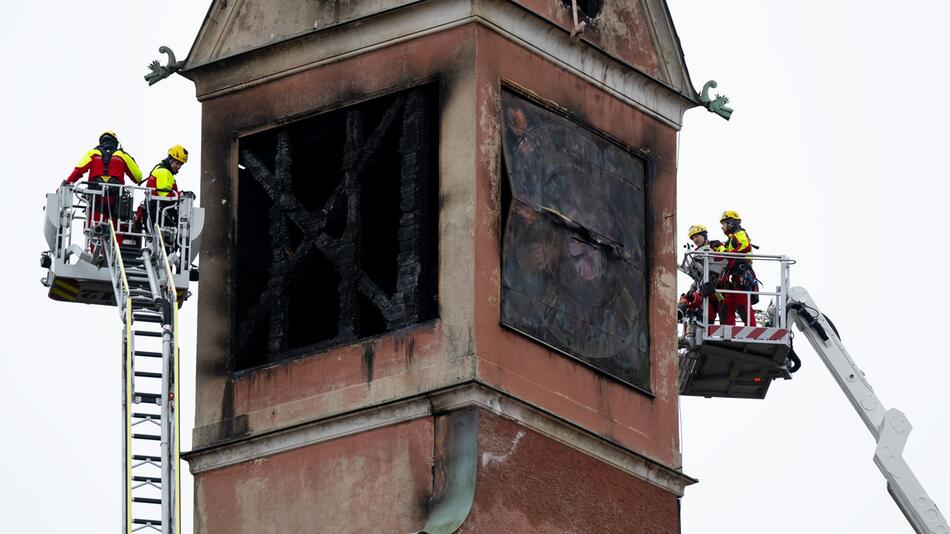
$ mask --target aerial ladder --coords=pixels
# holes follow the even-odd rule
[[[52,299],[59,301],[116,306],[121,324],[122,369],[123,467],[122,533],[142,532],[180,533],[180,478],[178,309],[188,297],[189,282],[198,280],[194,264],[204,218],[203,210],[194,206],[194,195],[187,192],[173,198],[154,196],[147,187],[99,184],[62,185],[56,193],[47,195],[44,230],[49,250],[41,255],[41,266],[48,270],[42,281]],[[141,201],[141,209],[132,214],[136,201]]]
[[[764,399],[771,382],[777,379],[790,379],[802,364],[792,348],[793,335],[790,326],[795,325],[822,360],[876,441],[874,461],[886,480],[888,491],[917,534],[950,534],[947,522],[901,455],[912,427],[905,415],[898,408],[885,409],[861,371],[845,349],[832,322],[821,312],[805,289],[789,286],[789,269],[795,262],[785,256],[756,255],[702,251],[686,253],[679,269],[694,279],[694,289],[701,295],[702,306],[681,307],[679,316],[683,331],[679,339],[680,394],[709,397],[752,398]],[[761,264],[771,263],[778,266],[779,284],[774,290],[742,290],[717,287],[716,266],[731,260]],[[756,316],[757,326],[720,324],[710,313],[710,299],[720,298],[715,294],[745,294],[746,308],[742,317]],[[773,297],[766,313],[756,312],[752,307],[752,301],[764,297]]]

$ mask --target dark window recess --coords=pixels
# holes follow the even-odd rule
[[[589,23],[598,17],[602,11],[603,7],[603,0],[576,0],[578,5],[578,18]],[[573,0],[562,0],[563,5],[565,5],[570,13],[573,14]]]
[[[646,208],[645,161],[574,122],[505,91],[503,95],[503,166],[509,191],[503,191],[502,316],[503,324],[631,385],[649,391],[650,371],[645,243],[647,215]]]
[[[249,368],[306,351],[317,350],[420,323],[437,316],[437,149],[438,145],[437,94],[435,87],[425,86],[293,123],[240,139],[237,238],[235,269],[236,303],[234,346],[237,369]]]

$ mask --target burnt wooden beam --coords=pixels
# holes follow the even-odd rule
[[[360,318],[358,296],[355,277],[359,269],[361,238],[360,206],[361,200],[361,184],[358,178],[357,167],[361,158],[361,149],[364,144],[363,119],[359,109],[352,109],[346,115],[346,136],[343,159],[343,181],[346,203],[345,227],[334,256],[333,261],[341,276],[341,281],[337,289],[340,309],[338,320],[338,336],[345,339],[358,337],[360,330]]]
[[[424,266],[428,264],[427,235],[427,194],[430,164],[428,151],[431,125],[427,113],[426,101],[419,90],[408,95],[399,147],[400,159],[400,208],[401,214],[398,233],[399,249],[397,260],[398,269],[393,310],[387,318],[389,328],[398,328],[418,321],[425,305],[425,277]]]
[[[294,143],[289,128],[277,131],[272,166],[252,150],[242,148],[239,153],[247,175],[260,186],[270,202],[266,217],[269,261],[265,285],[237,325],[236,338],[239,351],[253,340],[266,340],[266,352],[271,356],[292,349],[290,342],[292,292],[317,254],[325,260],[340,277],[335,290],[339,305],[335,336],[331,339],[321,338],[319,344],[352,341],[365,335],[361,312],[367,304],[379,312],[387,329],[399,328],[419,321],[428,313],[430,269],[425,266],[433,260],[434,252],[426,250],[432,237],[429,230],[433,124],[425,90],[416,90],[395,97],[381,114],[365,113],[365,107],[357,106],[342,114],[344,138],[341,158],[328,164],[331,168],[327,174],[342,177],[320,208],[310,209],[295,193],[294,173],[305,172],[319,179],[322,167],[294,170],[293,162]],[[382,259],[373,269],[389,270],[396,278],[395,289],[391,295],[363,269],[364,254],[378,254],[377,250],[364,250],[364,218],[383,215],[365,213],[364,194],[381,183],[376,180],[394,178],[398,171],[399,197],[391,199],[399,205],[396,235],[398,246],[395,257]],[[381,158],[390,158],[398,156],[399,166],[379,176]],[[378,117],[370,131],[368,117]],[[333,234],[327,233],[332,220]]]
[[[326,224],[326,214],[331,210],[325,205],[320,217],[315,216],[308,210],[293,196],[291,191],[274,187],[273,175],[250,151],[241,151],[245,164],[255,181],[263,185],[265,191],[275,204],[279,204],[284,216],[298,227],[305,236],[305,241],[310,241],[334,266],[341,275],[348,270],[342,257],[348,253],[344,243],[327,235],[324,231]],[[385,292],[362,272],[352,273],[359,282],[356,286],[365,297],[381,310],[388,310],[391,304]],[[331,197],[330,202],[338,202],[339,194]],[[338,190],[345,194],[344,188]]]

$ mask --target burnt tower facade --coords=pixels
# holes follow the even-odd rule
[[[181,72],[195,83],[202,106],[201,195],[207,218],[202,247],[194,450],[186,455],[195,478],[195,532],[247,534],[302,532],[679,532],[679,498],[692,479],[681,472],[675,328],[675,216],[676,140],[684,111],[698,104],[664,0],[577,0],[577,21],[571,0],[389,0],[363,1],[215,0]]]

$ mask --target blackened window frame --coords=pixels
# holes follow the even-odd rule
[[[328,107],[293,116],[281,118],[265,125],[237,133],[232,143],[232,206],[233,228],[230,259],[230,283],[232,288],[230,360],[232,372],[241,374],[262,367],[309,355],[327,352],[339,347],[407,330],[413,330],[430,325],[440,317],[439,300],[439,241],[440,219],[439,207],[440,175],[441,84],[439,78],[424,79],[411,86],[401,86]],[[284,133],[309,121],[316,122],[333,115],[343,115],[347,136],[362,133],[362,145],[358,148],[356,157],[360,159],[359,152],[372,142],[371,137],[386,119],[386,114],[376,123],[361,124],[356,130],[350,128],[350,120],[354,114],[365,113],[368,107],[387,102],[386,106],[398,107],[396,121],[400,121],[398,131],[386,146],[397,146],[400,166],[407,165],[401,145],[409,135],[407,128],[412,100],[418,95],[423,101],[414,107],[417,122],[423,121],[411,134],[430,137],[420,142],[428,153],[422,157],[424,165],[428,165],[423,182],[427,189],[421,201],[426,205],[418,208],[418,214],[424,214],[423,251],[415,251],[428,266],[423,266],[421,278],[426,278],[413,287],[426,292],[431,301],[421,317],[393,326],[388,315],[382,319],[388,324],[380,330],[364,334],[360,332],[339,333],[332,338],[271,353],[267,346],[258,354],[240,354],[239,338],[242,322],[238,303],[239,281],[239,261],[241,173],[247,168],[246,153],[242,154],[242,143],[262,134],[273,135],[276,139]],[[348,285],[354,288],[354,299],[368,300],[374,297],[360,294],[367,284],[360,280],[346,281],[342,275],[340,285]],[[405,303],[395,294],[387,295],[382,291],[381,299],[389,299],[390,310],[395,317]],[[404,168],[400,167],[390,178],[399,183],[397,191],[404,185]],[[348,213],[352,208],[351,195],[344,192],[341,202]],[[401,230],[408,212],[411,220],[417,211],[403,212],[396,222]],[[362,258],[374,252],[361,255],[357,250],[355,264],[357,270],[363,270]],[[403,272],[398,262],[404,250],[398,248],[395,270]],[[406,198],[400,197],[392,199],[398,211]],[[340,178],[337,188],[347,188],[346,176]],[[371,179],[362,175],[358,188],[372,187],[362,182]],[[275,162],[272,172],[275,176],[278,172]],[[322,207],[328,211],[335,208],[331,205]],[[399,230],[394,230],[400,240],[402,236]],[[364,225],[362,219],[357,224],[361,229]],[[268,189],[258,180],[262,190]],[[344,160],[339,166],[344,167],[348,164]],[[312,215],[322,210],[318,208]],[[365,192],[358,195],[365,197]]]
[[[648,146],[637,148],[594,126],[581,117],[559,105],[506,80],[502,80],[499,95],[499,107],[502,122],[499,136],[503,135],[505,124],[505,110],[502,100],[505,92],[569,121],[574,125],[614,145],[642,163],[643,167],[644,211],[644,230],[645,244],[643,252],[643,265],[646,288],[644,310],[646,319],[647,351],[649,379],[645,385],[636,384],[588,362],[574,354],[529,335],[503,322],[501,309],[499,313],[499,325],[563,355],[610,380],[624,385],[651,399],[656,398],[653,392],[654,372],[654,345],[651,315],[653,296],[654,247],[652,241],[654,234],[654,182],[657,166],[655,154]],[[499,218],[498,242],[499,250],[499,268],[502,274],[502,287],[504,283],[504,242],[510,207],[515,202],[505,157],[503,140],[499,138],[500,148],[498,152],[500,178],[498,187],[501,189],[498,196]]]

